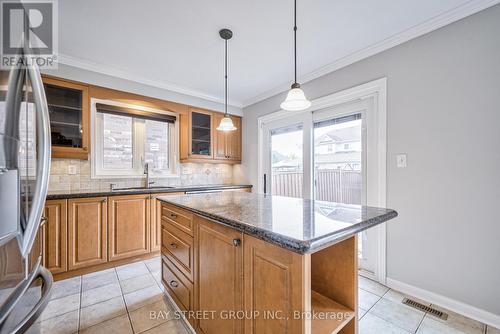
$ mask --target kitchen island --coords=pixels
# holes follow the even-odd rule
[[[158,197],[162,203],[161,226],[162,280],[168,295],[197,333],[288,333],[357,333],[357,233],[398,216],[395,210],[249,193],[219,193]]]

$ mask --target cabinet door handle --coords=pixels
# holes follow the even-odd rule
[[[177,244],[173,243],[170,243],[170,247],[174,249],[176,249],[178,247]]]
[[[174,288],[177,288],[179,285],[177,281],[173,280],[169,282],[169,285]]]
[[[177,218],[177,214],[173,213],[171,213],[170,212],[169,217],[174,219]]]
[[[107,198],[101,200],[103,201],[101,202],[106,203],[107,202]]]
[[[233,239],[233,244],[236,248],[237,247],[241,245],[241,239],[237,238],[235,239]]]

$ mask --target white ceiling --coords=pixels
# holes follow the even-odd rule
[[[217,101],[223,98],[223,43],[218,34],[219,29],[227,27],[233,30],[234,36],[229,45],[229,102],[236,106],[245,106],[291,84],[293,72],[292,0],[177,0],[135,0],[66,0],[59,3],[60,62]],[[410,30],[416,35],[427,32],[423,27],[442,18],[455,18],[455,13],[469,11],[489,1],[467,0],[298,0],[298,46],[299,76],[306,80],[338,67],[339,61],[349,56],[368,54],[363,52],[387,41],[402,42]]]

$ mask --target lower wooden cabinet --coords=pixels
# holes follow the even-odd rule
[[[50,200],[46,201],[44,212],[45,223],[42,229],[43,264],[48,269],[54,274],[66,272],[68,269],[68,264],[67,257],[68,253],[67,240],[68,235],[67,226],[67,200],[63,199],[64,200]]]
[[[196,257],[195,294],[197,310],[206,310],[215,311],[214,319],[199,319],[197,326],[198,333],[210,334],[210,333],[233,334],[243,333],[243,321],[239,319],[224,320],[229,311],[243,311],[243,249],[242,244],[243,236],[241,232],[223,226],[195,216],[196,236],[197,244]]]
[[[125,196],[117,196],[109,197],[108,204],[108,210],[109,258],[110,261],[117,260],[139,255],[150,253],[150,206],[149,195],[127,195]]]
[[[183,195],[183,192],[174,192],[176,193],[171,193],[157,194],[151,195],[150,200],[150,206],[151,212],[150,216],[151,234],[151,252],[160,251],[161,247],[161,221],[162,211],[161,206],[162,208],[161,202],[156,198],[159,196],[166,196]]]
[[[98,197],[94,198],[72,199],[68,200],[68,270],[78,269],[107,262],[108,258],[107,253],[107,197]]]
[[[245,309],[255,311],[262,315],[271,310],[274,316],[249,318],[245,320],[245,334],[271,333],[278,334],[303,333],[303,320],[294,318],[294,310],[305,310],[305,293],[303,280],[305,269],[304,257],[300,255],[250,236],[245,236],[244,253],[244,287]]]

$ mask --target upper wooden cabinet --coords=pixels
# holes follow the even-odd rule
[[[241,117],[235,116],[230,116],[238,130],[227,132],[215,130],[223,117],[222,113],[190,107],[188,114],[180,115],[180,156],[181,162],[186,162],[241,163]]]
[[[59,158],[88,159],[90,143],[89,109],[90,105],[88,85],[78,83],[70,81],[43,76],[43,81],[49,109],[51,130],[52,148],[52,157]]]
[[[214,143],[215,145],[215,159],[220,160],[228,160],[237,162],[241,162],[241,118],[236,116],[230,116],[237,130],[227,132],[221,131],[216,131]],[[217,127],[221,120],[225,116],[222,114],[215,114],[214,119],[215,127]]]

